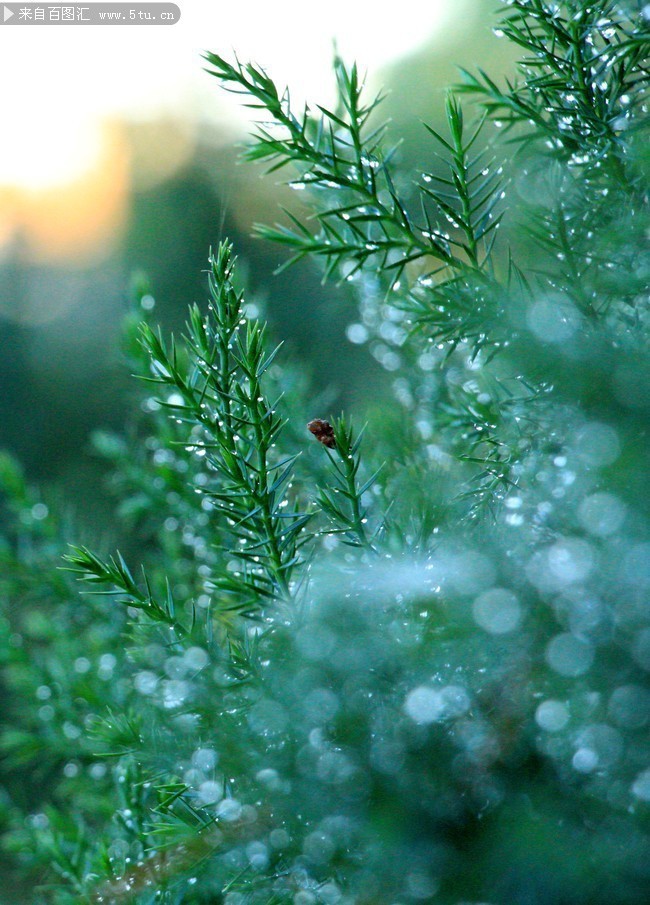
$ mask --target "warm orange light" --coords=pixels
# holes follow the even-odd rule
[[[103,123],[99,128],[99,140],[94,158],[88,161],[79,176],[64,183],[30,188],[20,186],[0,187],[0,209],[4,211],[0,223],[0,245],[14,245],[20,255],[34,262],[62,262],[85,263],[106,257],[112,249],[123,225],[127,207],[129,164],[128,146],[121,128],[113,123]]]

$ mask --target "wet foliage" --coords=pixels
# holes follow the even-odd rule
[[[209,256],[208,306],[191,308],[184,338],[166,338],[152,324],[154,299],[145,293],[125,325],[125,350],[141,384],[132,422],[123,436],[99,435],[95,447],[113,463],[116,517],[137,541],[138,557],[79,543],[67,524],[25,485],[15,462],[0,460],[8,528],[0,549],[5,707],[0,741],[8,790],[1,802],[7,868],[33,888],[34,902],[292,904],[296,905],[638,903],[649,897],[650,649],[647,423],[650,389],[647,355],[647,71],[642,52],[648,16],[633,3],[515,0],[504,8],[496,33],[524,48],[516,78],[500,87],[485,72],[468,73],[446,102],[448,133],[431,132],[431,168],[410,179],[382,125],[380,100],[367,100],[359,71],[336,60],[340,105],[297,110],[261,68],[208,54],[210,71],[260,113],[247,155],[286,172],[306,207],[258,233],[320,263],[326,280],[348,283],[356,302],[347,333],[391,374],[391,392],[356,420],[318,409],[323,386],[310,386],[268,335],[237,281],[234,250],[224,242]]]

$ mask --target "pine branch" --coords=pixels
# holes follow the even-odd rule
[[[361,464],[359,453],[363,430],[355,438],[352,426],[341,417],[333,420],[330,442],[320,441],[336,451],[326,450],[332,468],[330,472],[331,482],[328,487],[321,488],[317,502],[321,509],[332,520],[334,528],[328,529],[328,533],[342,533],[345,537],[345,543],[374,551],[374,541],[378,531],[369,536],[367,525],[368,519],[366,509],[362,502],[363,495],[368,492],[377,479],[380,469],[361,484],[358,480],[358,474]]]
[[[404,305],[436,340],[459,342],[467,336],[463,314],[440,325],[436,316],[438,297],[427,288],[439,283],[439,293],[448,296],[449,310],[455,310],[454,288],[458,282],[488,295],[494,281],[489,253],[502,215],[496,210],[504,192],[501,170],[482,151],[468,156],[482,134],[482,122],[465,138],[461,106],[450,95],[446,109],[451,141],[429,129],[440,147],[449,175],[445,178],[425,174],[416,188],[421,208],[419,223],[397,191],[392,162],[395,148],[384,148],[384,126],[370,130],[367,123],[382,98],[365,103],[356,65],[349,70],[337,59],[335,65],[341,110],[335,112],[319,106],[317,115],[307,108],[300,117],[292,112],[288,90],[281,94],[266,73],[251,64],[231,64],[215,54],[207,54],[212,73],[229,89],[252,99],[248,106],[266,111],[273,123],[260,125],[246,157],[271,161],[273,170],[291,163],[299,174],[288,183],[294,188],[310,190],[317,229],[311,228],[293,214],[286,212],[291,225],[257,227],[258,236],[286,246],[294,254],[286,266],[307,255],[323,259],[325,277],[352,278],[359,270],[371,270],[388,289],[399,286],[401,279],[416,262],[419,275],[414,284],[414,299],[409,296],[407,280],[403,288]],[[479,307],[482,330],[468,325],[471,336],[488,331],[494,311]]]
[[[205,458],[216,480],[202,491],[226,523],[232,543],[226,554],[239,562],[239,570],[231,574],[225,570],[212,583],[232,601],[220,604],[221,608],[247,612],[276,597],[289,597],[292,572],[299,562],[297,546],[310,514],[290,511],[286,493],[290,486],[295,456],[279,457],[274,451],[284,423],[263,391],[262,380],[279,350],[265,351],[265,328],[244,318],[242,296],[233,288],[233,262],[230,245],[222,244],[211,261],[210,287],[212,299],[208,316],[203,317],[196,306],[191,310],[186,343],[183,353],[188,365],[181,366],[175,344],[168,347],[148,326],[143,328],[142,341],[150,356],[153,381],[174,391],[161,402],[173,416],[200,432],[190,441],[196,453]]]
[[[445,178],[425,173],[425,181],[420,190],[445,216],[452,228],[465,234],[462,240],[452,240],[449,236],[445,238],[464,252],[473,270],[480,274],[489,263],[491,246],[485,239],[498,227],[503,214],[495,214],[497,203],[505,196],[502,168],[494,167],[494,160],[487,160],[485,150],[480,151],[471,159],[469,153],[481,134],[484,119],[480,120],[468,138],[464,134],[464,121],[462,109],[454,95],[449,93],[446,100],[446,114],[451,140],[451,144],[430,126],[424,127],[447,152],[449,176]],[[447,188],[435,189],[430,187],[432,182],[438,183]]]
[[[92,586],[92,593],[119,597],[119,603],[141,611],[153,621],[167,627],[180,638],[187,637],[190,631],[176,619],[174,598],[168,583],[165,601],[158,601],[153,594],[150,582],[144,570],[142,570],[144,590],[138,585],[119,551],[107,560],[103,560],[96,554],[84,547],[72,547],[72,552],[64,557],[72,566],[66,570],[79,575],[83,581]],[[96,586],[106,586],[110,589],[101,590]]]
[[[549,5],[542,0],[512,0],[496,32],[530,53],[518,65],[520,81],[507,81],[503,90],[481,69],[478,77],[462,69],[464,81],[459,90],[479,96],[490,116],[501,120],[507,130],[514,130],[514,141],[537,142],[544,138],[552,152],[600,180],[603,169],[611,170],[622,186],[631,188],[631,175],[626,158],[631,137],[645,119],[643,108],[650,72],[646,62],[647,41],[643,37],[642,14],[627,13],[615,0],[600,0],[587,4],[575,0]]]

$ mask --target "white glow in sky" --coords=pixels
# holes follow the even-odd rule
[[[244,2],[209,0],[178,0],[182,20],[173,26],[40,26],[0,27],[0,87],[3,140],[0,144],[0,186],[14,186],[31,190],[68,182],[98,159],[102,121],[111,116],[143,117],[170,116],[231,122],[238,104],[216,88],[217,84],[202,71],[201,53],[208,49],[230,58],[235,50],[241,60],[252,60],[266,67],[277,82],[291,84],[293,97],[299,103],[308,97],[328,104],[332,97],[331,63],[334,39],[345,60],[355,59],[371,73],[420,46],[438,33],[471,0],[406,0],[383,7],[360,0],[251,0]]]

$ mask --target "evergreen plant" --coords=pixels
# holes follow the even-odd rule
[[[380,905],[639,905],[650,898],[650,689],[650,551],[647,492],[649,382],[648,341],[647,94],[648,8],[630,0],[510,0],[495,32],[522,48],[516,76],[502,85],[482,71],[466,72],[446,101],[446,132],[430,128],[431,166],[414,176],[403,172],[378,99],[368,98],[358,69],[335,60],[339,104],[298,109],[262,68],[207,53],[209,72],[258,112],[259,123],[245,156],[286,172],[305,207],[258,234],[322,265],[324,279],[344,285],[357,305],[347,334],[390,372],[388,395],[361,415],[323,411],[323,384],[311,387],[268,334],[238,283],[233,249],[225,240],[209,255],[208,308],[193,306],[182,339],[168,338],[153,325],[148,294],[125,323],[125,348],[141,389],[125,435],[98,435],[95,447],[111,461],[117,520],[131,538],[129,556],[80,545],[65,517],[48,509],[7,455],[0,462],[7,526],[0,550],[3,711],[0,740],[6,788],[1,804],[6,871],[40,903]]]

